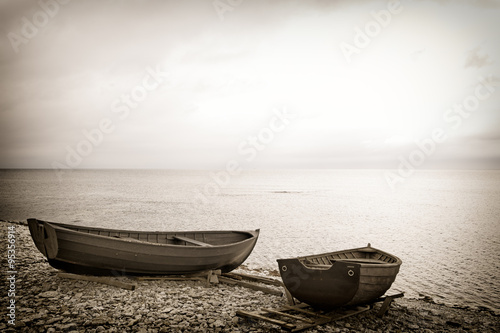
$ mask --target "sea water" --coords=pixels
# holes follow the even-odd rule
[[[396,291],[404,291],[407,297],[429,296],[442,303],[461,306],[484,307],[500,313],[500,171],[429,171],[421,170],[391,188],[386,181],[383,170],[251,170],[232,175],[218,171],[142,170],[69,170],[57,175],[53,170],[0,170],[0,220],[23,220],[32,217],[50,221],[91,226],[137,230],[248,230],[260,228],[261,232],[258,243],[246,264],[253,268],[277,269],[276,259],[327,252],[370,245],[402,258],[403,264],[392,288]]]

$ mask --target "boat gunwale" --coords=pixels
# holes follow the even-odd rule
[[[88,236],[131,244],[144,245],[151,246],[151,245],[170,248],[170,247],[179,248],[191,248],[200,249],[201,247],[197,245],[165,244],[152,242],[136,239],[130,239],[110,236],[100,235],[75,230],[71,229],[79,226],[72,225],[54,222],[51,222],[35,219],[36,221],[45,223],[57,230],[61,230],[64,232],[72,234]],[[228,247],[230,247],[255,240],[256,241],[260,233],[260,229],[256,229],[252,231],[216,230],[200,231],[167,231],[163,232],[159,231],[153,231],[151,232],[145,231],[123,230],[81,226],[84,228],[91,230],[115,232],[123,232],[145,234],[164,234],[187,233],[233,233],[248,234],[250,237],[241,241],[226,244],[216,245],[211,244],[212,246],[206,249],[218,249]]]
[[[339,262],[343,262],[355,265],[359,265],[363,268],[387,268],[398,267],[402,265],[399,263],[379,263],[375,264],[363,263],[340,259]],[[333,262],[332,265],[319,265],[322,266],[326,266],[324,267],[316,267],[313,265],[308,265],[306,264],[298,258],[290,258],[293,259],[298,259],[299,263],[300,263],[306,268],[312,270],[328,270],[332,268],[333,266]]]
[[[402,265],[402,260],[396,256],[370,246],[366,246],[368,247],[363,247],[343,250],[318,254],[301,256],[289,259],[296,259],[305,267],[309,269],[313,269],[306,265],[303,261],[308,259],[313,258],[327,257],[334,254],[339,254],[347,252],[356,252],[354,251],[362,252],[364,250],[371,250],[366,252],[377,253],[382,254],[395,260],[396,261],[391,263],[382,261],[379,263],[370,263],[358,262],[352,261],[353,264],[358,264],[362,266],[367,268],[376,267],[386,267],[388,268],[393,267],[397,267]],[[356,259],[354,258],[343,258],[339,259],[335,259],[334,261],[338,261],[349,262],[350,259]]]

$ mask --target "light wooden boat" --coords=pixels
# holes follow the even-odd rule
[[[310,305],[321,308],[330,308],[338,306],[364,304],[373,301],[383,295],[391,286],[394,281],[402,263],[398,257],[374,248],[370,244],[366,247],[288,259],[278,259],[279,269],[284,285],[295,298]]]
[[[42,221],[37,219],[28,219],[29,229],[33,240],[37,248],[48,260],[53,267],[71,272],[102,275],[145,274],[185,274],[217,269],[228,272],[242,264],[251,253],[258,239],[259,230],[249,231],[193,231],[153,232],[107,229],[72,225]]]

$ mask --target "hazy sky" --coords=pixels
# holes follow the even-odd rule
[[[229,160],[247,168],[397,168],[400,161],[425,159],[420,168],[500,168],[500,1],[404,1],[393,3],[382,1],[137,1],[12,1],[0,1],[1,52],[0,67],[1,92],[0,115],[0,168],[216,168],[225,168]]]

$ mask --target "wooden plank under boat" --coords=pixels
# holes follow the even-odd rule
[[[80,226],[49,222],[33,219],[28,219],[29,229],[33,240],[38,250],[47,258],[50,265],[56,268],[75,273],[103,275],[144,274],[142,275],[186,274],[216,269],[220,269],[224,272],[229,272],[243,263],[253,250],[259,235],[259,230],[249,231],[185,231],[157,232],[118,230]]]
[[[366,304],[382,296],[391,286],[394,281],[402,263],[398,257],[374,248],[369,245],[367,247],[345,250],[334,252],[287,259],[278,259],[279,270],[284,284],[293,297],[312,306],[320,308],[329,308],[340,306]]]

